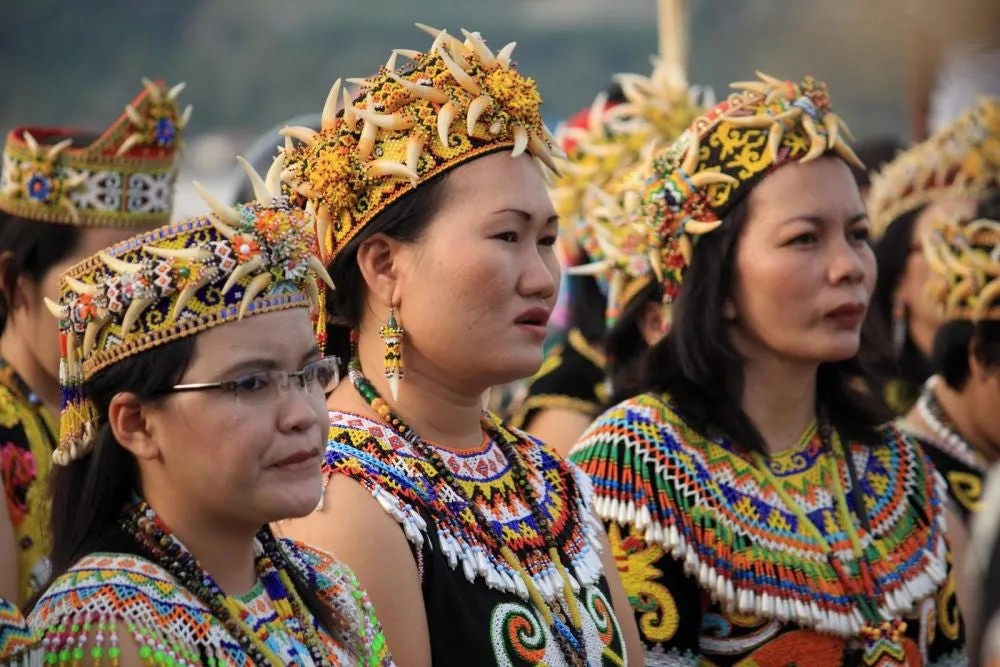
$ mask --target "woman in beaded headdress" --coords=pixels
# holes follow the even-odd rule
[[[670,331],[646,356],[643,393],[608,410],[585,434],[570,455],[594,480],[597,503],[653,665],[727,665],[942,664],[962,658],[961,626],[939,623],[935,600],[949,581],[941,490],[918,447],[881,422],[889,414],[858,387],[860,328],[876,276],[867,216],[850,168],[858,165],[823,83],[808,78],[800,84],[761,75],[761,80],[734,84],[740,91],[712,109],[649,164],[635,219],[648,227],[652,266],[662,280],[672,319]]]
[[[873,177],[867,204],[877,242],[875,248],[879,274],[868,318],[873,340],[884,340],[886,349],[877,351],[874,368],[888,380],[882,393],[893,410],[901,415],[908,410],[919,395],[920,387],[931,373],[929,363],[935,334],[941,323],[940,315],[923,297],[928,270],[920,244],[937,220],[954,216],[970,217],[979,201],[1000,188],[1000,99],[982,97],[978,104],[924,142],[900,154]]]
[[[8,133],[0,169],[0,481],[16,539],[14,552],[0,551],[0,563],[15,562],[17,567],[0,569],[0,593],[24,604],[50,576],[48,521],[44,491],[57,438],[54,417],[59,409],[58,353],[56,324],[43,305],[43,297],[58,298],[58,275],[69,266],[103,248],[138,232],[170,221],[177,154],[189,112],[180,113],[176,100],[184,85],[169,88],[146,80],[145,87],[110,128],[100,133],[83,133],[58,128],[20,127]]]
[[[331,315],[328,351],[350,356],[349,379],[330,394],[331,426],[325,465],[328,482],[322,507],[308,518],[289,522],[282,529],[308,543],[331,547],[353,567],[377,604],[394,657],[406,665],[581,665],[642,664],[638,635],[592,506],[588,478],[537,441],[480,409],[485,390],[530,375],[540,366],[547,319],[556,299],[559,271],[555,250],[558,221],[546,191],[542,169],[554,169],[552,140],[541,121],[538,88],[511,64],[512,44],[494,53],[477,33],[464,31],[464,40],[425,26],[435,39],[427,53],[401,49],[337,111],[340,81],[328,97],[321,132],[288,129],[303,145],[287,154],[285,177],[316,211],[322,243],[336,287],[327,297]]]
[[[649,75],[619,74],[614,77],[621,97],[604,92],[597,96],[586,113],[556,133],[568,156],[550,191],[569,246],[578,246],[579,263],[589,268],[571,272],[579,294],[573,294],[575,323],[564,346],[554,349],[529,387],[528,395],[511,420],[565,455],[582,432],[609,403],[612,386],[609,375],[627,378],[632,359],[639,356],[648,343],[660,337],[655,282],[643,257],[628,267],[635,244],[619,238],[630,246],[625,253],[608,249],[617,242],[606,243],[609,200],[653,147],[673,141],[713,99],[711,91],[687,84],[687,0],[658,0],[660,54],[652,59],[653,68]],[[596,332],[587,338],[580,334],[589,328]]]
[[[899,423],[902,428],[918,437],[938,469],[949,483],[950,498],[965,521],[979,509],[983,475],[991,464],[1000,461],[1000,424],[997,420],[998,391],[997,375],[1000,370],[1000,302],[994,293],[997,287],[990,278],[998,271],[993,265],[1000,240],[1000,196],[1000,191],[980,204],[972,220],[955,219],[938,221],[924,241],[924,252],[930,271],[925,297],[944,319],[935,339],[931,364],[934,374],[925,382],[916,404]]]
[[[348,569],[323,552],[274,537],[268,523],[310,512],[322,496],[321,459],[326,428],[325,394],[339,381],[337,360],[322,357],[316,326],[323,323],[319,285],[330,280],[317,256],[313,218],[281,195],[279,157],[264,181],[247,166],[258,200],[228,209],[202,191],[216,214],[186,219],[123,241],[70,268],[62,278],[60,301],[47,303],[60,322],[63,407],[52,482],[54,579],[34,603],[28,621],[43,637],[46,664],[195,665],[386,665],[392,663],[369,601]]]
[[[973,220],[954,219],[938,221],[922,244],[930,272],[925,297],[942,316],[943,324],[936,334],[931,361],[932,374],[924,384],[913,408],[896,422],[899,428],[917,439],[948,485],[948,501],[964,524],[951,527],[949,536],[957,569],[964,565],[968,526],[973,515],[980,510],[983,491],[983,478],[990,465],[1000,461],[1000,423],[997,419],[997,408],[1000,402],[1000,310],[991,276],[997,273],[995,258],[1000,238],[1000,197],[999,193],[981,203]],[[968,593],[960,588],[949,600],[950,605],[961,604],[964,616],[975,616]]]

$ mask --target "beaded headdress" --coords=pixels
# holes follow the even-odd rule
[[[641,189],[642,161],[618,179],[602,189],[593,186],[590,195],[598,204],[589,206],[588,215],[577,223],[576,235],[588,259],[589,263],[566,269],[570,275],[594,275],[606,297],[605,320],[607,328],[612,328],[633,298],[652,282],[654,275],[650,259],[649,235],[645,227],[636,218],[640,203],[638,193]]]
[[[749,193],[758,181],[775,169],[788,163],[810,161],[832,152],[854,166],[864,168],[843,137],[850,132],[832,109],[826,85],[810,77],[798,84],[758,73],[760,80],[731,84],[738,91],[699,118],[669,147],[655,155],[646,168],[642,196],[638,216],[647,227],[651,250],[649,259],[656,276],[664,285],[664,298],[669,301],[677,296],[697,238],[718,228],[725,214]]]
[[[386,65],[369,79],[351,81],[361,86],[355,101],[343,90],[343,109],[337,112],[342,82],[337,80],[326,101],[319,133],[307,128],[287,128],[284,133],[302,142],[302,146],[287,152],[283,179],[315,209],[322,254],[327,262],[341,250],[383,209],[420,184],[477,157],[508,148],[513,157],[528,152],[556,172],[554,142],[540,116],[541,99],[534,81],[519,74],[512,62],[513,42],[494,54],[478,33],[464,31],[464,42],[442,30],[419,26],[436,37],[429,51],[395,50]],[[399,56],[412,62],[397,69]]]
[[[315,321],[324,322],[318,280],[333,285],[316,254],[315,222],[310,214],[289,204],[280,187],[281,157],[277,158],[265,181],[241,159],[251,178],[257,200],[228,209],[195,183],[197,189],[212,209],[213,214],[189,218],[123,241],[69,269],[62,277],[60,302],[45,301],[60,323],[62,407],[59,445],[53,460],[62,466],[89,453],[99,417],[82,389],[87,380],[114,363],[172,341],[249,316],[298,307],[313,307]]]
[[[873,177],[867,203],[875,237],[881,237],[893,221],[905,214],[938,199],[970,196],[978,199],[1000,187],[1000,98],[981,96],[977,104],[969,109],[950,125],[942,129],[922,143],[900,154]]]
[[[114,123],[88,146],[73,146],[75,131],[57,128],[23,127],[12,130],[7,136],[0,173],[0,210],[26,219],[82,226],[150,228],[167,223],[171,217],[174,187],[177,172],[175,160],[181,145],[181,135],[190,118],[191,106],[181,113],[176,100],[185,84],[179,84],[168,89],[164,84],[143,79],[144,88]]]
[[[560,165],[561,175],[555,179],[550,194],[560,219],[568,225],[589,217],[593,208],[604,206],[595,189],[604,189],[623,177],[640,159],[643,152],[658,144],[663,145],[677,138],[704,109],[703,104],[711,105],[711,92],[688,87],[683,72],[671,62],[654,57],[652,74],[648,77],[637,74],[618,74],[615,79],[622,89],[626,101],[610,105],[607,93],[603,92],[596,97],[586,115],[557,129],[556,136],[568,159]]]
[[[931,272],[926,289],[929,298],[948,320],[961,319],[975,321],[1000,319],[1000,221],[986,219],[966,220],[949,219],[936,222],[931,234],[924,240],[923,247]]]

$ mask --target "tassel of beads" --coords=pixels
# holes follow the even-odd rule
[[[391,307],[387,323],[380,328],[379,333],[385,344],[384,363],[385,378],[388,382],[390,393],[394,402],[398,400],[399,384],[403,376],[402,340],[404,332],[403,328],[397,322],[394,308]]]

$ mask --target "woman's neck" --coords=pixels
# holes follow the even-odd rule
[[[481,446],[483,438],[481,421],[482,407],[482,393],[456,391],[423,369],[431,365],[424,359],[414,359],[415,355],[404,347],[405,374],[399,385],[398,400],[393,400],[383,373],[383,348],[379,338],[362,336],[358,346],[362,370],[367,380],[391,407],[392,411],[422,438],[455,449],[471,449]],[[360,411],[375,416],[374,411],[353,387],[349,379],[344,382],[331,394],[328,404],[334,410]]]
[[[744,367],[744,382],[741,408],[762,436],[769,454],[778,454],[796,445],[804,432],[816,417],[816,366],[792,363],[776,359],[748,361]]]
[[[0,337],[0,356],[4,359],[39,398],[53,415],[58,415],[61,407],[61,396],[58,378],[47,370],[32,353],[29,346],[8,321],[8,327]]]
[[[255,564],[254,539],[259,528],[241,528],[226,520],[212,520],[189,510],[184,502],[173,499],[167,502],[157,502],[155,493],[146,500],[176,539],[180,541],[227,595],[241,595],[251,590],[256,584],[258,577]]]
[[[976,421],[968,407],[968,398],[960,391],[955,390],[942,380],[938,380],[935,385],[933,391],[934,397],[945,413],[951,425],[965,442],[982,455],[987,462],[991,464],[1000,458],[997,446],[982,430],[977,427]],[[932,432],[932,436],[938,435]]]

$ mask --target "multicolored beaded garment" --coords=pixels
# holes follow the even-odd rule
[[[355,414],[332,411],[330,436],[324,466],[327,475],[341,474],[360,482],[400,525],[413,549],[420,573],[434,665],[548,665],[554,667],[571,664],[558,640],[521,576],[496,549],[494,535],[501,534],[535,588],[556,617],[564,595],[564,585],[535,516],[516,479],[518,472],[495,437],[488,437],[480,449],[455,452],[429,443],[450,474],[446,475],[389,425]],[[625,661],[625,645],[612,607],[599,553],[601,527],[592,513],[590,484],[584,475],[525,434],[504,427],[497,418],[489,416],[490,429],[509,436],[517,457],[524,465],[524,481],[533,490],[570,581],[580,624],[578,636],[585,665],[622,665]],[[458,482],[461,494],[454,492],[445,482],[446,476]],[[487,517],[492,530],[485,530],[477,517]]]
[[[6,506],[16,537],[19,602],[23,605],[50,577],[48,524],[49,516],[45,485],[39,480],[47,480],[51,466],[51,457],[57,442],[55,421],[39,398],[9,364],[0,357],[0,483],[5,494]]]
[[[946,599],[954,596],[954,580],[949,570],[942,507],[943,487],[916,446],[891,427],[884,428],[885,443],[870,448],[854,442],[842,447],[835,433],[813,426],[793,449],[758,462],[724,438],[707,438],[688,426],[667,397],[645,394],[611,408],[592,425],[570,456],[594,479],[597,511],[606,523],[619,570],[648,650],[646,665],[835,665],[847,660],[860,665],[964,665],[962,621]]]
[[[11,602],[0,598],[0,667],[41,667],[43,655],[38,638],[29,627],[18,606]]]
[[[571,329],[565,343],[554,346],[548,354],[542,366],[527,386],[527,394],[514,410],[510,422],[515,428],[526,428],[534,416],[547,409],[567,409],[577,411],[596,418],[608,403],[609,393],[605,375],[606,360],[603,354],[589,343],[578,329]]]
[[[125,629],[135,642],[141,658],[148,664],[229,665],[249,666],[256,664],[228,627],[200,599],[183,586],[164,568],[143,558],[127,554],[94,554],[81,560],[68,572],[56,580],[39,601],[28,620],[43,635],[46,664],[102,664],[106,658],[114,664],[121,654],[118,633]],[[240,611],[240,622],[250,628],[282,665],[390,665],[386,647],[371,605],[351,571],[325,553],[291,541],[280,542],[290,565],[304,575],[307,583],[332,610],[334,619],[344,630],[334,639],[312,621],[322,647],[319,663],[304,642],[301,631],[279,619],[280,596],[265,578],[246,596],[230,597],[229,603]],[[83,646],[87,637],[92,638],[92,647],[86,653]]]
[[[932,376],[925,384],[915,407],[922,420],[932,432],[928,434],[905,419],[897,420],[899,428],[917,440],[933,463],[935,468],[946,480],[948,487],[948,494],[952,504],[966,524],[981,507],[984,477],[989,467],[984,457],[965,440],[952,424],[946,413],[934,395],[934,388],[941,380],[939,376]]]

